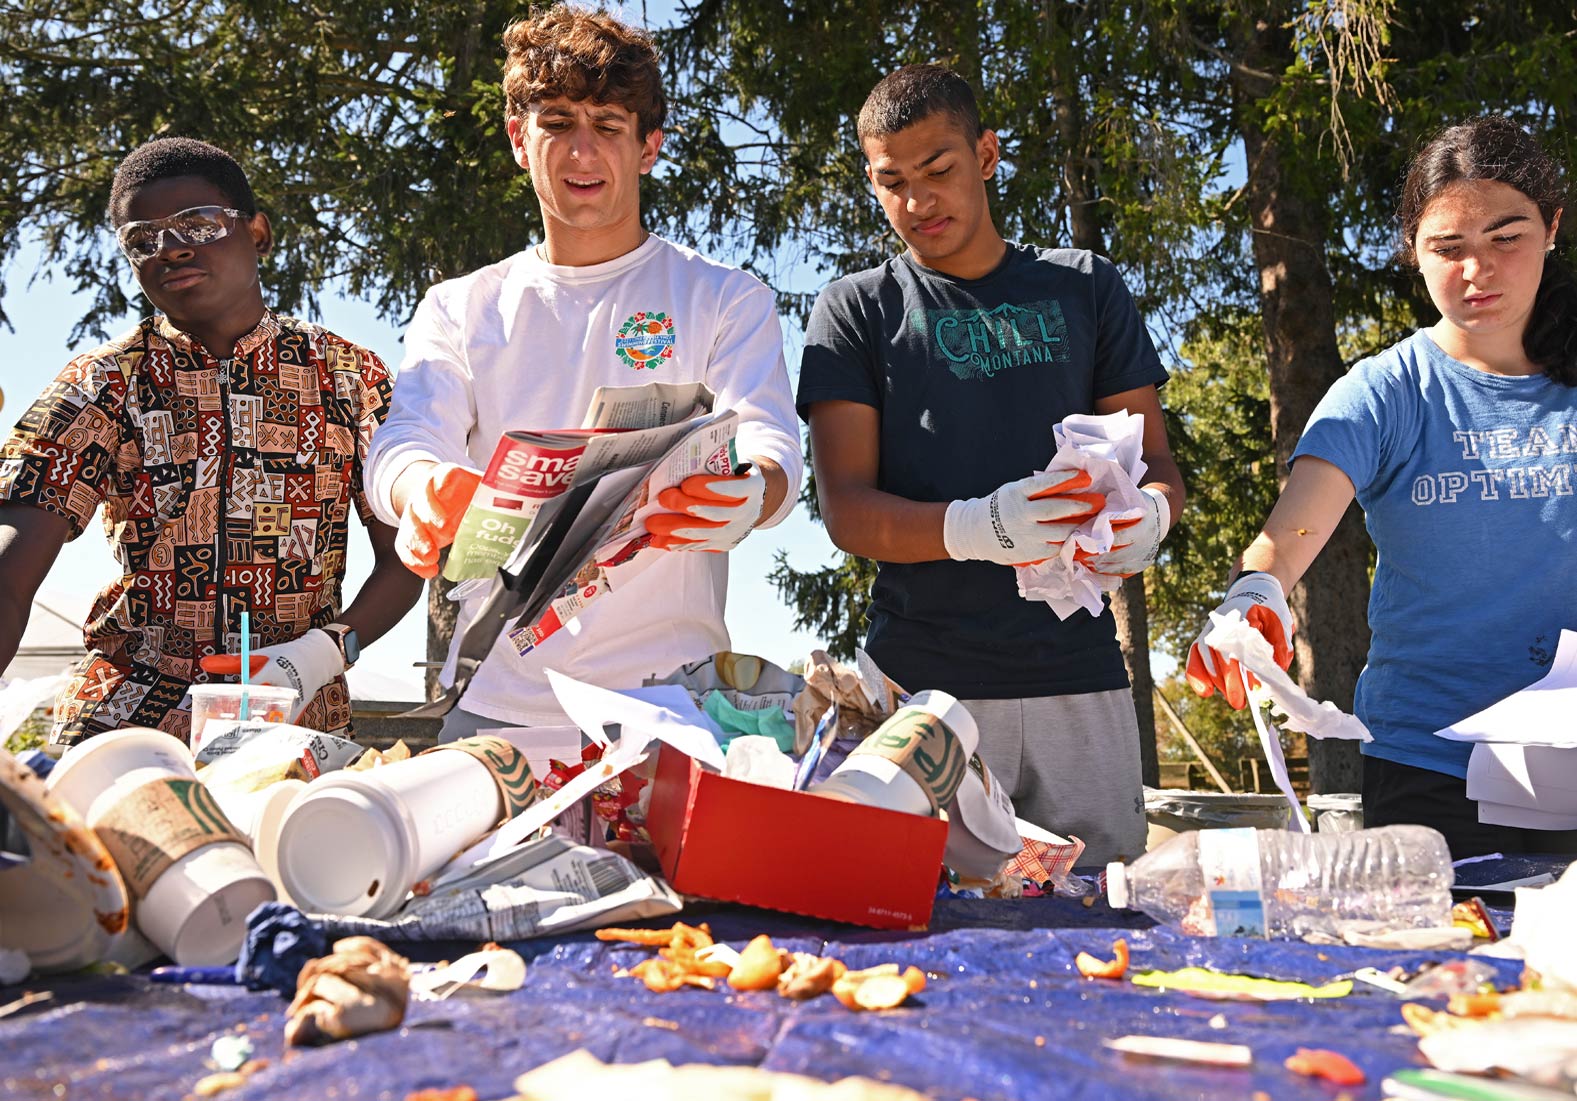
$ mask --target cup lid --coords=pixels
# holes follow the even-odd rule
[[[283,887],[306,911],[358,916],[382,910],[392,897],[402,897],[409,888],[410,855],[407,834],[400,820],[375,793],[347,784],[313,784],[290,805],[281,824],[276,858]]]

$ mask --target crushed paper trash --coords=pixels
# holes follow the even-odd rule
[[[1061,620],[1082,608],[1096,617],[1104,610],[1103,592],[1118,589],[1122,579],[1093,572],[1075,556],[1110,552],[1115,542],[1113,522],[1141,517],[1151,506],[1139,486],[1148,467],[1142,459],[1143,415],[1124,412],[1103,415],[1079,414],[1069,416],[1052,428],[1057,450],[1043,473],[1061,470],[1083,470],[1092,478],[1092,484],[1080,492],[1105,494],[1106,507],[1097,515],[1079,526],[1054,557],[1032,565],[1014,567],[1021,597],[1046,602]]]
[[[336,942],[330,955],[310,962],[301,971],[296,995],[287,1012],[285,1039],[287,1046],[315,1045],[396,1028],[403,1020],[409,994],[409,962],[376,939],[357,935]]]
[[[525,983],[526,963],[518,953],[510,949],[494,946],[461,957],[451,963],[414,971],[409,982],[412,995],[419,1000],[441,1001],[464,989],[471,989],[503,993],[517,990]]]

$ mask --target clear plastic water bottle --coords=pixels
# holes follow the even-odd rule
[[[1453,867],[1443,835],[1425,826],[1399,825],[1339,834],[1303,834],[1281,830],[1225,829],[1183,832],[1127,866],[1115,862],[1107,867],[1108,895],[1112,907],[1141,910],[1160,921],[1178,923],[1188,934],[1303,938],[1321,934],[1340,940],[1345,932],[1376,933],[1398,929],[1449,926]]]

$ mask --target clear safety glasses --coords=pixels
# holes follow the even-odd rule
[[[225,238],[231,232],[231,219],[243,219],[249,216],[238,210],[216,206],[201,206],[184,210],[162,219],[124,223],[115,231],[119,245],[132,264],[142,264],[163,249],[164,236],[167,232],[178,242],[192,246],[202,246]]]

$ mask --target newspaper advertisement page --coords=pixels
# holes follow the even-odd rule
[[[665,453],[687,430],[685,422],[711,411],[713,393],[701,383],[677,384],[653,383],[636,387],[598,387],[580,429],[510,431],[501,438],[461,524],[442,574],[448,581],[463,581],[490,577],[506,562],[545,500],[565,492],[578,476],[587,478],[611,469],[648,461]]]
[[[389,920],[329,915],[322,918],[332,937],[362,935],[403,940],[490,940],[502,942],[621,923],[678,912],[683,902],[669,886],[615,853],[574,843],[559,833],[549,832],[489,864],[484,873],[466,877],[411,899]]]
[[[592,544],[595,548],[563,583],[548,607],[535,621],[520,624],[508,633],[517,652],[524,655],[547,640],[594,601],[612,591],[625,571],[637,568],[632,560],[651,544],[644,526],[644,517],[661,510],[655,499],[663,489],[676,485],[694,473],[735,474],[741,469],[735,439],[737,415],[729,410],[690,426],[689,433],[655,462],[645,479],[606,514]],[[591,512],[598,497],[593,497],[586,510]]]

